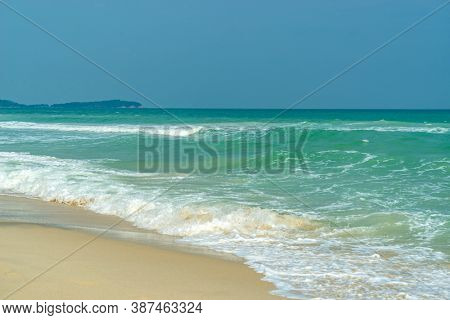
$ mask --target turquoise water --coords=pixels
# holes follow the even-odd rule
[[[178,237],[179,241],[234,254],[245,259],[246,263],[276,285],[276,294],[297,298],[450,298],[450,111],[323,111],[302,110],[290,111],[268,124],[279,112],[271,110],[170,110],[179,120],[159,110],[147,109],[77,109],[47,108],[11,109],[2,108],[0,112],[0,191],[85,206],[100,214],[113,214],[124,217],[139,227]],[[275,132],[290,128],[310,131],[303,150],[307,171],[299,163],[291,170],[275,174],[249,171],[239,167],[238,153],[227,154],[221,141],[241,142],[243,132]],[[219,139],[215,146],[224,163],[232,162],[234,170],[220,170],[211,174],[174,172],[138,172],[137,135],[140,125],[151,138],[197,147],[199,140],[214,136]],[[275,146],[273,153],[278,155],[285,151]],[[250,134],[249,145],[257,144]]]

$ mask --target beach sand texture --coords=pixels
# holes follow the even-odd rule
[[[184,252],[180,250],[106,237],[100,237],[63,261],[47,272],[18,291],[13,291],[93,238],[96,233],[17,222],[3,221],[0,225],[0,297],[12,299],[275,299],[280,298],[269,293],[275,287],[271,284],[261,280],[261,275],[250,269],[244,263],[207,255]],[[48,204],[50,210],[55,210],[55,206],[66,211],[72,209],[65,206]],[[29,200],[13,199],[8,201],[17,201],[23,204]],[[42,202],[41,209],[47,205]],[[112,217],[105,216],[106,221]]]

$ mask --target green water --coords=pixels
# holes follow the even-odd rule
[[[450,111],[406,111],[294,110],[276,118],[278,110],[170,110],[170,114],[150,109],[78,109],[46,108],[0,109],[0,192],[18,194],[63,202],[79,203],[100,214],[105,213],[126,217],[136,210],[128,219],[136,226],[179,237],[180,241],[238,255],[277,286],[276,293],[284,296],[302,298],[450,298],[449,262],[450,216]],[[215,138],[213,146],[219,161],[218,169],[213,173],[164,171],[142,172],[143,159],[138,156],[138,129],[143,126],[150,141],[186,146],[195,152],[201,151],[201,141]],[[294,140],[307,130],[308,134],[301,153],[303,160],[277,174],[243,168],[240,149],[227,150],[227,145],[254,147],[260,143],[256,136],[283,132],[294,129]],[[269,164],[290,163],[283,144],[272,141]],[[257,155],[244,156],[250,164],[258,162]],[[151,159],[173,165],[175,159]]]

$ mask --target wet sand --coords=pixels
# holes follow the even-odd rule
[[[98,215],[83,209],[21,198],[0,196],[0,298],[19,299],[280,299],[269,292],[275,288],[272,284],[261,280],[261,275],[249,268],[241,261],[199,249],[178,247],[173,239],[161,237],[157,241],[155,236],[137,229],[126,223],[118,225],[118,233],[109,233],[90,242],[101,229],[117,221],[117,217]],[[90,232],[86,229],[89,219],[93,227]],[[33,281],[27,282],[47,270]]]

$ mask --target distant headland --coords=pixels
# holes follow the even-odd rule
[[[30,108],[31,107],[50,107],[54,108],[81,107],[104,108],[137,108],[142,107],[142,103],[132,101],[114,100],[99,101],[87,102],[72,102],[57,104],[32,104],[30,105],[17,103],[13,101],[7,100],[0,100],[0,107],[15,107],[19,108],[24,107]]]

